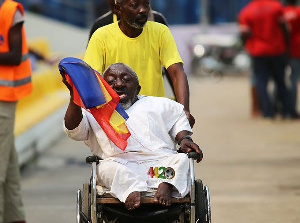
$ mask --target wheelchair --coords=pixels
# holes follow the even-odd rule
[[[153,198],[146,195],[141,197],[141,204],[139,208],[129,211],[125,207],[124,203],[122,203],[117,199],[106,193],[101,193],[102,187],[97,186],[96,171],[96,167],[99,162],[100,158],[95,156],[90,156],[86,158],[86,163],[90,163],[92,167],[90,179],[88,183],[84,183],[82,189],[78,189],[77,194],[76,217],[77,223],[154,223],[173,223],[177,222],[186,223],[211,223],[211,217],[210,196],[208,186],[204,186],[201,179],[195,179],[194,172],[194,162],[197,158],[199,154],[192,152],[187,154],[189,159],[191,184],[190,192],[185,198],[171,198],[171,206],[163,206],[153,202]]]

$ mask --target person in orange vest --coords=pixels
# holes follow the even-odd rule
[[[24,10],[21,4],[11,0],[0,0],[0,127],[0,213],[0,222],[7,223],[25,223],[25,217],[21,194],[20,173],[17,153],[14,142],[14,132],[15,112],[18,100],[30,94],[32,90],[31,75],[31,70],[24,27]]]

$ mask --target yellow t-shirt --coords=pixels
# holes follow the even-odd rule
[[[138,75],[141,87],[140,95],[158,96],[165,97],[165,93],[162,74],[162,67],[168,68],[171,65],[177,63],[183,63],[178,51],[173,37],[168,27],[159,23],[148,21],[144,28],[142,33],[137,38],[128,38],[120,29],[117,22],[100,28],[95,31],[90,40],[84,57],[84,61],[101,74],[112,64],[120,62],[125,64],[132,68]]]

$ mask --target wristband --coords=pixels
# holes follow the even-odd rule
[[[178,141],[178,145],[181,145],[182,140],[184,139],[188,139],[192,141],[193,141],[191,136],[190,135],[186,135],[184,136]]]

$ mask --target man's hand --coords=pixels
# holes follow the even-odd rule
[[[198,155],[199,153],[199,159],[197,159],[197,163],[199,163],[203,158],[203,153],[202,151],[197,144],[192,141],[192,140],[188,138],[183,138],[185,139],[182,139],[180,143],[180,148],[181,146],[180,150],[185,153],[196,152]]]
[[[60,71],[60,73],[62,77],[62,81],[69,90],[70,91],[71,99],[73,96],[73,88],[69,82],[68,83],[67,77],[64,71]]]

